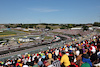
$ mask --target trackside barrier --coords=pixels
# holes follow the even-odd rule
[[[22,53],[20,54],[22,55],[26,53],[33,54],[40,52],[41,50],[44,51],[48,49],[48,47],[45,47],[45,48],[34,50],[27,52],[29,51]],[[0,61],[5,61],[3,60],[11,59],[12,57],[13,56],[8,56],[10,57],[0,58]],[[7,54],[1,55],[0,57],[3,57],[14,53],[9,53]],[[13,58],[15,58],[19,57],[16,55],[15,54]]]

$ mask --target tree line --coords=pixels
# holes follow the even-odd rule
[[[46,28],[51,29],[49,26],[49,25],[52,26],[61,26],[60,29],[67,29],[79,26],[85,27],[86,25],[87,24],[49,24],[45,23],[37,24],[25,24],[19,23],[21,24],[5,24],[5,27],[10,28],[14,28],[18,27],[25,28],[37,28],[37,25],[46,25]],[[95,26],[99,26],[100,28],[100,23],[98,22],[94,22],[94,23],[90,25]],[[87,28],[88,27],[86,27],[86,28]]]

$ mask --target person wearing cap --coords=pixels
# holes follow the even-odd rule
[[[64,51],[60,52],[62,53],[61,62],[60,60],[61,64],[60,62],[61,66],[68,67],[70,64],[69,58]]]
[[[18,59],[16,65],[17,66],[18,66],[22,67],[23,66],[23,62],[22,64],[21,59]]]

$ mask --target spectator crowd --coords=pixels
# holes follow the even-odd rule
[[[20,53],[17,58],[9,58],[8,60],[0,61],[0,66],[3,67],[91,67],[100,65],[98,64],[100,61],[100,37],[98,36],[93,36],[93,37],[87,40],[82,41],[74,43],[67,44],[67,43],[63,45],[65,46],[54,48],[52,48],[48,50],[39,52],[39,53],[33,54],[25,53],[24,55],[20,55]]]

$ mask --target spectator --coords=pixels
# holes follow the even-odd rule
[[[69,57],[66,55],[64,51],[60,52],[62,53],[61,61],[59,62],[61,62],[61,66],[64,67],[66,67],[70,65]]]
[[[35,59],[34,62],[34,66],[32,67],[38,67],[38,59]]]
[[[58,56],[59,54],[59,50],[57,48],[55,51],[55,55]]]
[[[93,66],[95,62],[96,64],[97,62],[97,54],[96,53],[92,53],[91,51],[90,58],[90,59],[92,63]]]
[[[23,67],[28,67],[28,65],[23,65]]]
[[[56,59],[58,58],[56,56],[54,60],[56,61],[53,61],[52,65],[55,67],[60,67],[60,61]]]
[[[100,59],[100,43],[98,43],[98,45],[95,45],[95,43],[97,43],[95,39],[97,38],[93,38],[93,39],[91,38],[90,40],[86,40],[78,43],[77,41],[77,43],[69,44],[64,44],[66,45],[61,47],[55,48],[54,48],[44,51],[34,54],[31,54],[25,53],[25,55],[20,55],[17,59],[15,58],[8,59],[8,60],[4,62],[5,61],[1,61],[0,64],[0,66],[11,67],[33,67],[31,66],[36,67],[61,67],[59,66],[66,67],[85,67],[83,66],[88,67],[92,66],[93,63],[95,66],[95,63],[100,62],[98,59]],[[39,62],[38,60],[39,58]],[[91,62],[90,60],[91,58]],[[61,66],[60,64],[61,62]]]
[[[40,67],[44,66],[43,65],[43,62],[42,62],[40,57],[38,64]]]
[[[87,55],[88,50],[86,48],[85,51],[83,55],[82,56],[82,61],[85,63],[89,63],[91,67],[92,67],[92,63],[91,63],[88,53]]]
[[[55,60],[52,58],[52,54],[50,53],[49,52],[48,57],[50,59],[47,60],[50,65],[51,63],[52,62]]]
[[[80,66],[83,67],[92,67],[88,64],[90,63],[84,63]]]

